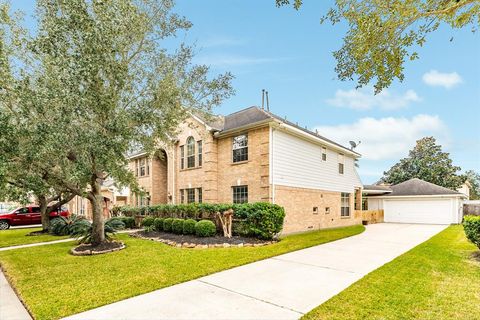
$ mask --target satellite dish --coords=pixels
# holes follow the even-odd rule
[[[349,141],[349,142],[351,146],[351,150],[355,149],[361,142],[360,140],[358,143],[357,143],[353,141]]]

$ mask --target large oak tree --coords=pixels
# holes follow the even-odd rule
[[[93,210],[93,230],[92,243],[96,245],[105,241],[101,188],[102,182],[109,176],[120,185],[137,186],[133,174],[128,170],[125,156],[131,149],[140,147],[152,152],[159,141],[169,142],[174,135],[178,124],[192,111],[210,112],[212,107],[219,104],[233,93],[230,83],[232,76],[228,73],[212,79],[208,77],[209,69],[205,66],[192,65],[193,50],[181,43],[176,51],[167,51],[164,46],[165,40],[192,26],[189,21],[173,12],[174,2],[167,0],[38,0],[36,15],[38,26],[36,34],[24,38],[22,42],[4,41],[11,49],[0,52],[19,72],[12,71],[9,76],[14,81],[5,84],[4,92],[13,96],[26,89],[16,87],[16,83],[28,83],[27,88],[35,93],[38,98],[35,103],[27,106],[16,103],[0,111],[9,113],[16,124],[33,122],[36,126],[44,129],[39,137],[41,141],[37,147],[42,154],[54,153],[56,157],[49,157],[45,164],[38,163],[37,172],[48,172],[48,181],[57,187],[87,198],[91,203]],[[21,50],[25,50],[23,61],[13,57]],[[11,20],[8,10],[3,9],[3,16]],[[16,29],[6,35],[15,37]]]
[[[443,24],[453,28],[471,27],[474,32],[480,24],[480,0],[336,0],[334,5],[320,21],[330,21],[333,25],[344,21],[349,25],[341,48],[333,53],[337,63],[335,70],[340,80],[356,80],[359,87],[375,82],[374,87],[377,93],[388,86],[396,79],[402,81],[404,77],[404,66],[406,61],[418,59],[419,55],[415,47],[424,45],[428,34],[435,31]],[[297,11],[302,5],[302,0],[276,0],[277,7],[292,4]]]

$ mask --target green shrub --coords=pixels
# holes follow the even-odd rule
[[[61,236],[70,235],[80,228],[88,228],[91,224],[84,216],[78,215],[70,215],[69,217],[65,217],[61,216],[53,219],[50,221],[49,232],[54,235]]]
[[[195,232],[196,236],[203,237],[210,237],[215,235],[216,233],[216,227],[214,223],[212,221],[208,220],[201,220],[195,224]]]
[[[121,217],[117,217],[125,224],[125,228],[130,229],[135,228],[135,221],[134,217],[126,216],[119,216]]]
[[[146,216],[148,217],[143,218],[142,223],[141,223],[143,227],[149,227],[153,226],[155,218],[150,216]]]
[[[154,227],[156,231],[163,231],[163,228],[164,218],[155,218],[154,221]]]
[[[248,236],[256,237],[264,239],[271,239],[277,235],[282,230],[285,214],[284,208],[274,204],[258,202],[259,203],[234,205],[234,217],[241,220],[239,229],[243,235]]]
[[[166,218],[165,220],[164,218],[163,226],[163,230],[166,232],[171,232],[172,230],[172,226],[173,218]]]
[[[263,239],[272,239],[282,230],[285,214],[284,209],[278,205],[267,203],[226,204],[196,203],[194,204],[179,204],[177,205],[167,204],[143,207],[143,209],[125,206],[116,210],[125,215],[136,215],[140,213],[147,213],[163,218],[190,218],[198,220],[203,219],[214,220],[216,212],[222,212],[230,209],[234,210],[234,219],[233,230],[234,234],[240,234],[245,236],[262,238]],[[171,231],[167,225],[166,231]]]
[[[467,238],[480,249],[480,216],[477,216],[469,215],[464,217],[463,227]]]
[[[184,221],[183,226],[183,234],[184,234],[188,235],[195,234],[195,229],[196,221],[193,219],[188,219]]]
[[[183,225],[185,220],[183,219],[174,219],[172,223],[172,232],[176,234],[182,234],[183,232]]]

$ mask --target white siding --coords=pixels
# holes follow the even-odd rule
[[[307,141],[291,134],[275,129],[272,135],[272,167],[271,182],[274,184],[295,187],[318,189],[332,191],[353,193],[355,187],[362,187],[362,184],[356,171],[353,157],[345,154],[344,174],[339,174],[338,169],[338,152],[327,147],[327,160],[322,162],[322,145]]]

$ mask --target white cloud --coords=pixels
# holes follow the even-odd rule
[[[447,89],[449,89],[463,82],[462,78],[457,72],[447,73],[442,73],[436,70],[431,70],[424,74],[422,78],[424,82],[428,85],[433,86],[442,86]]]
[[[391,93],[388,89],[385,89],[376,95],[374,93],[374,89],[371,87],[347,90],[337,90],[334,97],[325,101],[332,106],[343,107],[358,110],[368,110],[374,108],[378,108],[386,110],[393,110],[407,107],[411,102],[419,102],[421,99],[414,90],[408,90],[402,94]]]
[[[361,153],[363,158],[369,160],[376,160],[399,159],[406,156],[409,150],[415,145],[415,141],[425,136],[432,135],[439,139],[441,143],[447,141],[447,128],[438,116],[421,114],[410,118],[399,117],[399,118],[390,117],[377,119],[369,117],[362,118],[351,124],[342,124],[334,126],[321,126],[317,127],[319,133],[342,144],[347,145],[349,140],[358,141],[362,141],[356,150]]]

